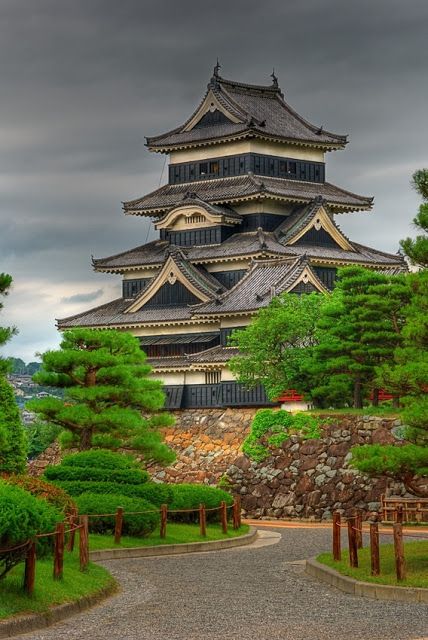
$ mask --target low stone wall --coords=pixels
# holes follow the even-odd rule
[[[327,519],[337,509],[348,515],[356,506],[366,512],[379,509],[381,495],[388,492],[388,481],[384,479],[372,479],[348,467],[351,446],[375,443],[388,443],[396,441],[390,430],[399,425],[398,420],[364,416],[343,416],[339,418],[332,416],[332,423],[325,427],[323,437],[318,440],[301,441],[298,437],[292,436],[264,462],[256,464],[243,455],[237,458],[227,471],[235,492],[241,494],[243,507],[247,514],[256,517]],[[404,493],[404,488],[394,483],[394,493]]]
[[[176,425],[164,431],[166,443],[176,451],[177,459],[173,464],[165,468],[155,465],[148,469],[155,481],[177,483],[182,482],[216,484],[224,477],[229,480],[235,493],[240,493],[245,514],[257,518],[263,517],[325,519],[330,517],[333,510],[338,509],[348,514],[355,506],[365,511],[378,509],[381,494],[405,495],[405,489],[398,483],[389,483],[384,479],[371,479],[348,467],[351,446],[362,444],[395,442],[391,430],[401,423],[392,418],[346,415],[330,416],[328,425],[323,428],[323,436],[320,440],[301,441],[296,435],[289,438],[262,463],[257,464],[241,453],[241,448],[257,409],[239,409],[183,410],[174,412]],[[60,461],[59,447],[55,446],[31,464],[30,473],[40,475],[47,464],[54,464]]]

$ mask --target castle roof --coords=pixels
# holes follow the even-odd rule
[[[366,210],[372,208],[373,198],[358,195],[326,182],[320,183],[262,176],[257,176],[249,172],[247,175],[192,182],[191,187],[196,196],[206,203],[218,205],[265,198],[300,203],[308,203],[318,196],[322,197],[330,207],[339,211],[345,211]],[[156,216],[165,213],[182,202],[184,197],[189,191],[190,183],[180,183],[176,184],[167,184],[140,198],[123,203],[123,207],[126,214],[137,215],[151,215]]]
[[[302,117],[287,103],[275,77],[271,85],[253,85],[227,80],[219,76],[217,70],[208,84],[206,93],[196,110],[185,123],[166,133],[146,138],[148,148],[153,151],[168,152],[175,149],[206,145],[212,143],[247,138],[259,138],[294,144],[303,144],[326,149],[341,149],[347,144],[347,136],[331,133],[321,126],[312,124]]]

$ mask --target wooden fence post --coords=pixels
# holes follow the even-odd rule
[[[341,514],[336,511],[333,514],[333,558],[336,562],[341,560]]]
[[[79,527],[79,544],[80,566],[80,571],[86,571],[87,567],[89,563],[89,544],[88,521],[88,515],[84,515],[79,518],[80,529]]]
[[[160,510],[160,535],[161,539],[166,537],[167,517],[167,508],[168,510],[167,504],[162,504]]]
[[[221,519],[222,531],[223,533],[227,533],[228,529],[227,516],[227,508],[226,503],[225,501],[221,501],[220,508],[220,515]]]
[[[347,523],[348,531],[349,558],[350,563],[350,567],[357,568],[358,566],[358,550],[356,534],[355,525],[355,518],[350,518]]]
[[[380,575],[380,566],[379,543],[379,537],[378,518],[377,514],[373,514],[372,520],[370,523],[370,543],[371,565],[371,575],[376,576]]]
[[[27,595],[32,595],[34,591],[35,581],[36,559],[36,543],[34,540],[30,543],[25,562],[24,585],[24,589]]]
[[[235,498],[236,510],[237,522],[237,526],[238,530],[240,528],[242,523],[241,520],[241,497],[240,495],[236,495]]]
[[[118,507],[116,511],[115,520],[114,543],[114,544],[119,545],[121,541],[122,532],[123,524],[123,509],[122,507]]]
[[[70,514],[69,521],[69,525],[71,530],[69,534],[68,540],[66,548],[68,552],[72,552],[74,550],[75,538],[75,528],[77,520],[77,513],[78,512],[74,511]]]
[[[65,526],[63,522],[56,524],[54,543],[54,560],[53,577],[56,581],[62,579],[63,575],[64,546],[65,534]]]
[[[200,534],[201,536],[206,537],[206,512],[205,505],[201,503],[199,507],[199,514]]]
[[[396,575],[398,581],[404,580],[406,577],[406,570],[404,554],[403,536],[401,523],[395,523],[393,526],[394,548],[395,555]]]
[[[355,511],[355,523],[356,533],[355,531],[356,536],[357,548],[363,548],[362,524],[362,514],[361,510],[357,509]]]
[[[240,518],[240,506],[239,502],[238,497],[235,497],[233,505],[233,527],[235,530],[240,528],[239,520]],[[239,508],[239,513],[238,511]]]

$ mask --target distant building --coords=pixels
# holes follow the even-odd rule
[[[234,329],[247,325],[255,312],[283,292],[302,293],[314,291],[325,292],[333,288],[338,266],[356,264],[390,273],[407,270],[401,256],[388,254],[353,242],[345,236],[335,222],[335,215],[371,209],[373,199],[355,194],[326,181],[326,152],[344,149],[348,138],[310,124],[286,103],[274,73],[270,86],[250,85],[223,79],[217,65],[199,106],[186,122],[173,130],[147,139],[147,146],[152,151],[169,155],[169,183],[144,196],[124,203],[125,214],[151,218],[161,238],[120,254],[93,260],[94,269],[99,272],[116,273],[122,275],[122,297],[106,304],[58,321],[59,328],[84,327],[115,328],[130,331],[139,338],[157,377],[165,381],[169,408],[268,405],[263,387],[248,390],[234,380],[226,363],[237,350],[228,346],[228,338]]]

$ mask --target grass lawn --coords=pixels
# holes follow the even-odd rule
[[[359,409],[352,408],[330,409],[316,409],[308,410],[308,413],[321,416],[338,415],[336,416],[347,415],[374,416],[400,417],[398,409],[388,405],[381,405],[377,407],[369,406]]]
[[[28,597],[22,590],[24,570],[24,563],[17,565],[0,583],[0,620],[20,613],[42,613],[48,611],[50,607],[79,599],[80,597],[94,594],[106,587],[114,585],[115,581],[105,568],[91,562],[87,572],[83,573],[79,570],[79,558],[76,549],[73,553],[65,552],[64,559],[64,570],[63,579],[59,581],[53,580],[53,557],[37,560],[35,589],[33,595]]]
[[[114,545],[113,536],[109,536],[98,534],[90,534],[89,538],[90,542],[90,550],[119,548],[162,545],[207,541],[232,538],[248,533],[249,529],[248,525],[242,525],[239,530],[235,530],[229,525],[228,534],[223,534],[219,523],[207,524],[207,534],[205,538],[200,536],[198,524],[187,524],[167,523],[166,538],[160,538],[158,529],[147,537],[142,538],[126,536],[121,537],[121,545]]]
[[[405,557],[407,569],[407,579],[398,583],[396,579],[393,544],[381,545],[380,552],[381,575],[373,578],[370,574],[370,551],[369,547],[358,550],[359,568],[350,568],[347,553],[347,549],[342,550],[342,561],[338,562],[334,561],[331,553],[324,553],[316,557],[318,561],[332,568],[345,575],[361,581],[383,584],[404,586],[407,587],[421,587],[428,588],[428,540],[405,543]]]

